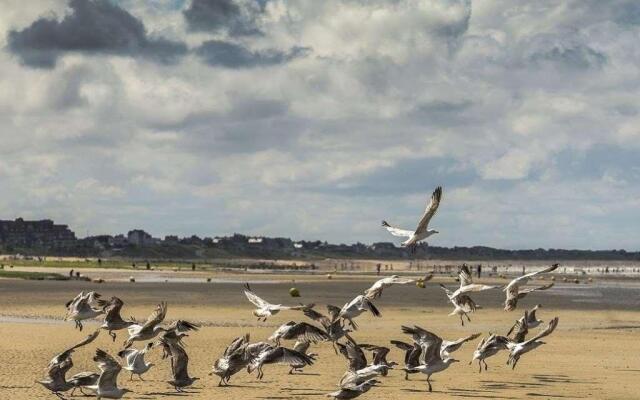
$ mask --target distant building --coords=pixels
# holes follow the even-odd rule
[[[128,243],[138,247],[142,247],[152,245],[156,243],[156,240],[149,234],[143,230],[137,229],[129,231],[127,235],[127,239]]]
[[[179,242],[180,241],[178,236],[176,235],[166,235],[164,239],[164,242],[167,244],[178,244]]]
[[[21,218],[18,218],[13,221],[9,220],[0,220],[0,243],[6,246],[23,247],[37,247],[52,248],[69,247],[74,245],[76,241],[75,233],[69,229],[67,225],[59,225],[50,220],[27,221]]]
[[[263,238],[261,237],[251,237],[253,238],[249,238],[248,241],[249,244],[259,244],[263,243]]]

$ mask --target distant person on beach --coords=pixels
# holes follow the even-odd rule
[[[69,273],[69,277],[73,277],[74,271],[72,268]]]
[[[482,273],[482,268],[481,264],[478,264],[477,267],[477,277],[480,278]]]

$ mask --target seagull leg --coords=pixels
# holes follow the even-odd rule
[[[462,314],[460,316],[460,320],[463,327],[464,325],[464,320]]]
[[[112,341],[115,342],[116,338],[116,334],[114,332],[110,331],[107,333],[112,337]]]
[[[130,381],[133,381],[133,377],[134,373],[132,372],[131,371],[130,377]]]
[[[488,370],[488,366],[485,360],[482,360],[484,364],[485,370],[486,371]]]
[[[479,368],[479,373],[483,372],[482,371],[482,360],[478,360]]]
[[[144,380],[140,374],[138,374],[138,376],[141,382],[142,380],[144,383]]]
[[[471,320],[468,314],[465,313],[466,319],[467,317],[468,322],[471,322]]]
[[[289,371],[289,375],[292,375],[295,369],[295,367],[291,367],[291,369]]]
[[[81,321],[78,321],[78,324],[80,332],[82,332],[83,328],[83,325]]]
[[[409,373],[406,369],[405,372],[405,380],[409,380]]]
[[[430,392],[432,392],[432,386],[430,380],[430,376],[429,374],[427,378],[428,390]]]

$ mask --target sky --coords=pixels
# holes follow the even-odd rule
[[[434,187],[443,185],[443,200],[431,226],[439,231],[428,243],[443,246],[482,245],[505,248],[563,248],[640,250],[640,2],[622,1],[316,0],[0,0],[0,218],[50,218],[69,225],[80,236],[145,229],[157,237],[169,234],[210,236],[236,233],[326,240],[333,243],[395,241],[380,225],[381,220],[413,230]]]

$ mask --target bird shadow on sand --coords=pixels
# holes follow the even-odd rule
[[[503,396],[499,395],[496,390],[482,389],[474,389],[452,388],[448,388],[447,393],[451,396],[457,397],[472,398],[479,398],[502,399],[517,399],[517,397]]]
[[[580,398],[585,398],[585,396],[568,395],[564,395],[548,393],[536,393],[530,392],[525,394],[528,396],[533,397],[554,398],[573,398],[571,399]]]
[[[576,379],[570,377],[566,375],[557,375],[541,374],[532,375],[533,378],[541,382],[548,383],[565,383],[563,384],[571,383],[582,384],[589,383],[593,383],[593,381]]]
[[[499,381],[487,380],[485,381],[481,381],[483,388],[488,389],[508,390],[511,389],[533,388],[546,387],[551,385],[544,383],[527,382],[507,381]]]

